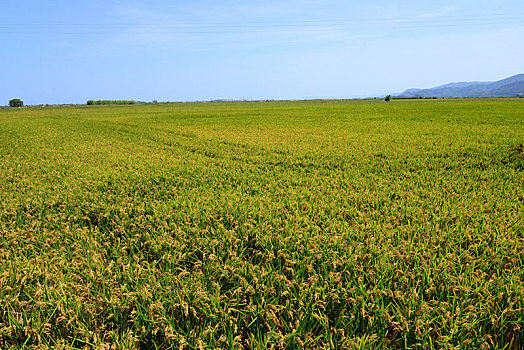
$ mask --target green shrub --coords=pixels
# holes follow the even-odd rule
[[[23,107],[23,101],[19,99],[11,99],[9,102],[9,106],[12,107]]]

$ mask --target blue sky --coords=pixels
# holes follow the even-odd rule
[[[498,80],[524,71],[524,4],[523,0],[399,1],[248,0],[202,1],[125,1],[99,0],[81,1],[10,1],[3,4],[0,16],[0,62],[2,69],[0,89],[0,105],[6,105],[11,98],[22,98],[26,104],[84,103],[89,99],[132,99],[144,101],[186,101],[220,99],[272,99],[347,98],[375,96],[398,92],[414,87],[431,87],[454,81]]]

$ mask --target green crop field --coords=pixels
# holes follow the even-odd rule
[[[305,349],[472,348],[521,349],[524,342],[524,99],[476,100],[246,102],[0,109],[0,348],[189,349]]]

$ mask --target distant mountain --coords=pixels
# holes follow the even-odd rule
[[[402,97],[429,97],[450,98],[473,97],[509,97],[524,96],[524,74],[519,74],[506,79],[494,82],[459,82],[446,84],[438,87],[427,89],[409,89],[397,96]]]

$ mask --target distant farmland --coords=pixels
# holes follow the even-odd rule
[[[410,348],[470,348],[521,349],[524,342],[524,100],[344,101],[213,103],[0,109],[0,348],[111,348],[121,349]]]

